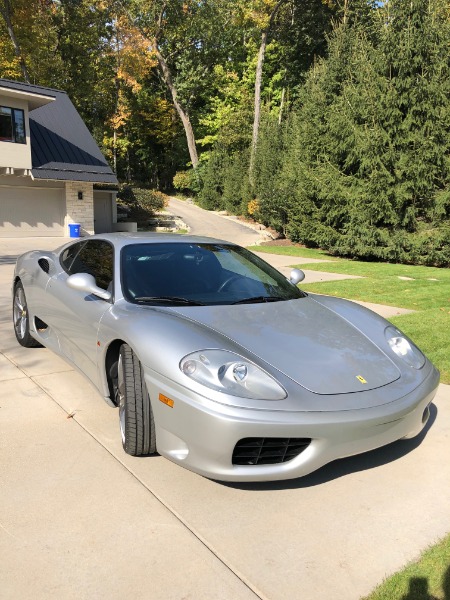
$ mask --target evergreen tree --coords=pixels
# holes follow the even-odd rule
[[[445,263],[449,205],[448,201],[449,111],[449,23],[441,0],[403,2],[392,0],[382,9],[373,9],[362,18],[348,19],[339,26],[330,40],[328,57],[313,69],[301,93],[291,148],[285,157],[282,176],[286,193],[293,190],[294,202],[290,209],[288,230],[294,239],[327,248],[339,254],[368,258]],[[430,244],[429,233],[433,232],[434,242]]]
[[[384,127],[389,130],[396,156],[394,173],[396,181],[395,208],[399,218],[398,225],[409,231],[417,231],[419,221],[431,222],[433,218],[437,191],[447,188],[449,175],[446,160],[449,148],[449,115],[448,104],[450,99],[448,46],[450,35],[448,19],[444,11],[444,5],[435,0],[428,2],[417,0],[406,3],[397,0],[390,3],[389,16],[389,25],[386,29],[380,49],[386,58],[385,73],[387,84],[387,92],[383,100]]]
[[[280,186],[279,174],[286,148],[290,141],[291,119],[289,118],[280,123],[276,115],[266,112],[263,117],[255,162],[255,180],[254,191],[257,203],[253,205],[252,216],[261,221],[266,225],[272,227],[281,232],[286,233],[285,229],[287,221],[288,207],[288,201],[283,194],[283,190]]]

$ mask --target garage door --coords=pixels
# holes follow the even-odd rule
[[[0,237],[56,236],[64,236],[65,199],[63,189],[41,188],[16,188],[4,186],[0,186]]]

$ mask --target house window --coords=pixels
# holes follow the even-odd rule
[[[25,144],[26,142],[25,123],[24,110],[0,106],[0,141],[12,142]]]

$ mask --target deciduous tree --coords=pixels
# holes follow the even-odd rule
[[[19,41],[16,34],[13,13],[13,9],[11,0],[0,0],[0,15],[2,16],[7,32],[12,44],[16,58],[20,66],[24,80],[28,83],[30,83],[30,79],[27,66],[21,48]]]

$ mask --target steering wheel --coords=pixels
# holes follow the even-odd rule
[[[225,290],[233,281],[238,280],[242,277],[238,275],[233,275],[229,277],[219,286],[217,292],[221,292]]]

